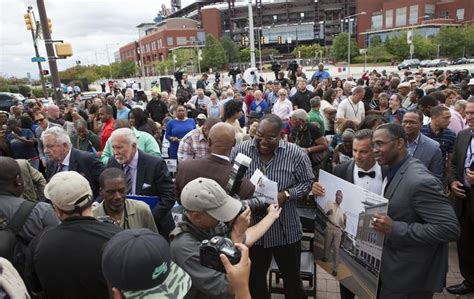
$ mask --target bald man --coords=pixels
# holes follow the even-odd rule
[[[60,114],[60,110],[58,106],[54,104],[50,104],[49,106],[48,104],[48,118],[49,122],[55,123],[61,125],[65,124],[64,123],[64,120],[62,120]]]
[[[215,180],[218,183],[225,189],[227,185],[232,167],[229,157],[232,149],[235,144],[235,131],[232,125],[225,123],[218,123],[213,126],[209,132],[208,140],[209,148],[209,153],[206,157],[202,159],[187,160],[178,164],[176,180],[176,197],[179,202],[181,191],[187,183],[199,177],[203,177]],[[239,194],[240,199],[247,199],[252,197],[254,192],[254,185],[248,180],[244,178]]]
[[[23,275],[24,255],[26,247],[35,236],[47,226],[55,226],[60,223],[51,205],[43,202],[33,202],[20,198],[24,190],[24,184],[22,179],[20,167],[16,161],[9,157],[0,157],[0,189],[0,223],[7,226],[14,219],[20,209],[24,211],[27,216],[20,228],[15,234],[19,239],[24,240],[24,246],[18,246],[19,250],[24,254],[15,255],[15,257],[10,256],[5,252],[0,252],[0,256],[4,257],[10,260],[17,269],[20,274]],[[5,243],[2,247],[4,250]]]

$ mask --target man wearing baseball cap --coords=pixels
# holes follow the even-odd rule
[[[114,235],[122,229],[114,224],[100,222],[93,217],[92,210],[93,195],[88,180],[78,173],[73,171],[66,171],[55,174],[44,189],[45,197],[51,201],[55,211],[62,223],[56,227],[45,231],[33,240],[31,245],[30,258],[33,270],[33,281],[38,289],[34,292],[43,292],[46,298],[108,298],[108,288],[101,269],[101,251],[107,241]]]
[[[249,227],[251,212],[248,207],[239,215],[243,204],[238,200],[226,194],[225,190],[214,180],[200,177],[190,182],[181,191],[181,203],[185,210],[182,221],[170,235],[172,257],[173,261],[189,274],[192,280],[192,286],[186,298],[225,298],[229,295],[234,295],[235,291],[229,285],[225,274],[202,266],[200,262],[199,250],[200,242],[218,235],[228,237],[235,243],[243,243],[249,247],[258,240],[271,226],[279,216],[281,209],[275,204],[268,206],[266,217],[253,226]],[[230,223],[230,228],[224,223]]]

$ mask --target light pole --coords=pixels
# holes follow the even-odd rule
[[[350,73],[350,49],[351,31],[351,18],[361,15],[365,15],[367,13],[364,11],[362,12],[344,17],[343,20],[347,19],[348,27],[348,60],[347,75],[351,74]]]
[[[252,0],[248,0],[248,4],[249,24],[249,29],[250,49],[251,67],[254,68],[256,67],[255,52],[255,46],[254,33],[253,14]]]
[[[116,46],[120,44],[118,43],[109,43],[111,44],[106,44],[105,46],[106,48],[108,63],[110,67],[111,61],[110,63],[109,47],[110,46]]]
[[[440,49],[440,44],[437,44],[437,59],[439,59]]]
[[[138,43],[140,54],[141,73],[141,74],[143,77],[144,82],[144,86],[143,89],[146,90],[146,80],[145,69],[143,59],[143,55],[141,39],[140,28],[138,28]]]

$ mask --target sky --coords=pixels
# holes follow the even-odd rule
[[[74,55],[66,59],[57,60],[59,71],[75,65],[77,60],[81,60],[81,64],[108,64],[107,46],[111,63],[114,59],[114,52],[118,51],[119,47],[133,41],[138,38],[137,25],[144,22],[151,22],[161,9],[162,4],[170,5],[170,0],[44,0],[48,17],[52,19],[52,39],[71,43]],[[19,78],[26,77],[29,71],[32,78],[38,78],[38,68],[36,63],[31,62],[31,58],[35,56],[31,32],[27,31],[23,16],[26,12],[28,6],[32,6],[37,19],[39,18],[36,0],[0,0],[0,75],[8,77],[14,76]],[[43,39],[38,41],[40,56],[47,57]],[[43,69],[50,69],[47,62],[43,64]],[[192,0],[182,1],[183,5],[189,4]]]

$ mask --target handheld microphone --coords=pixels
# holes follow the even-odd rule
[[[226,188],[229,195],[231,196],[235,196],[239,193],[243,178],[252,160],[251,158],[243,154],[239,153],[235,159],[232,168]]]

